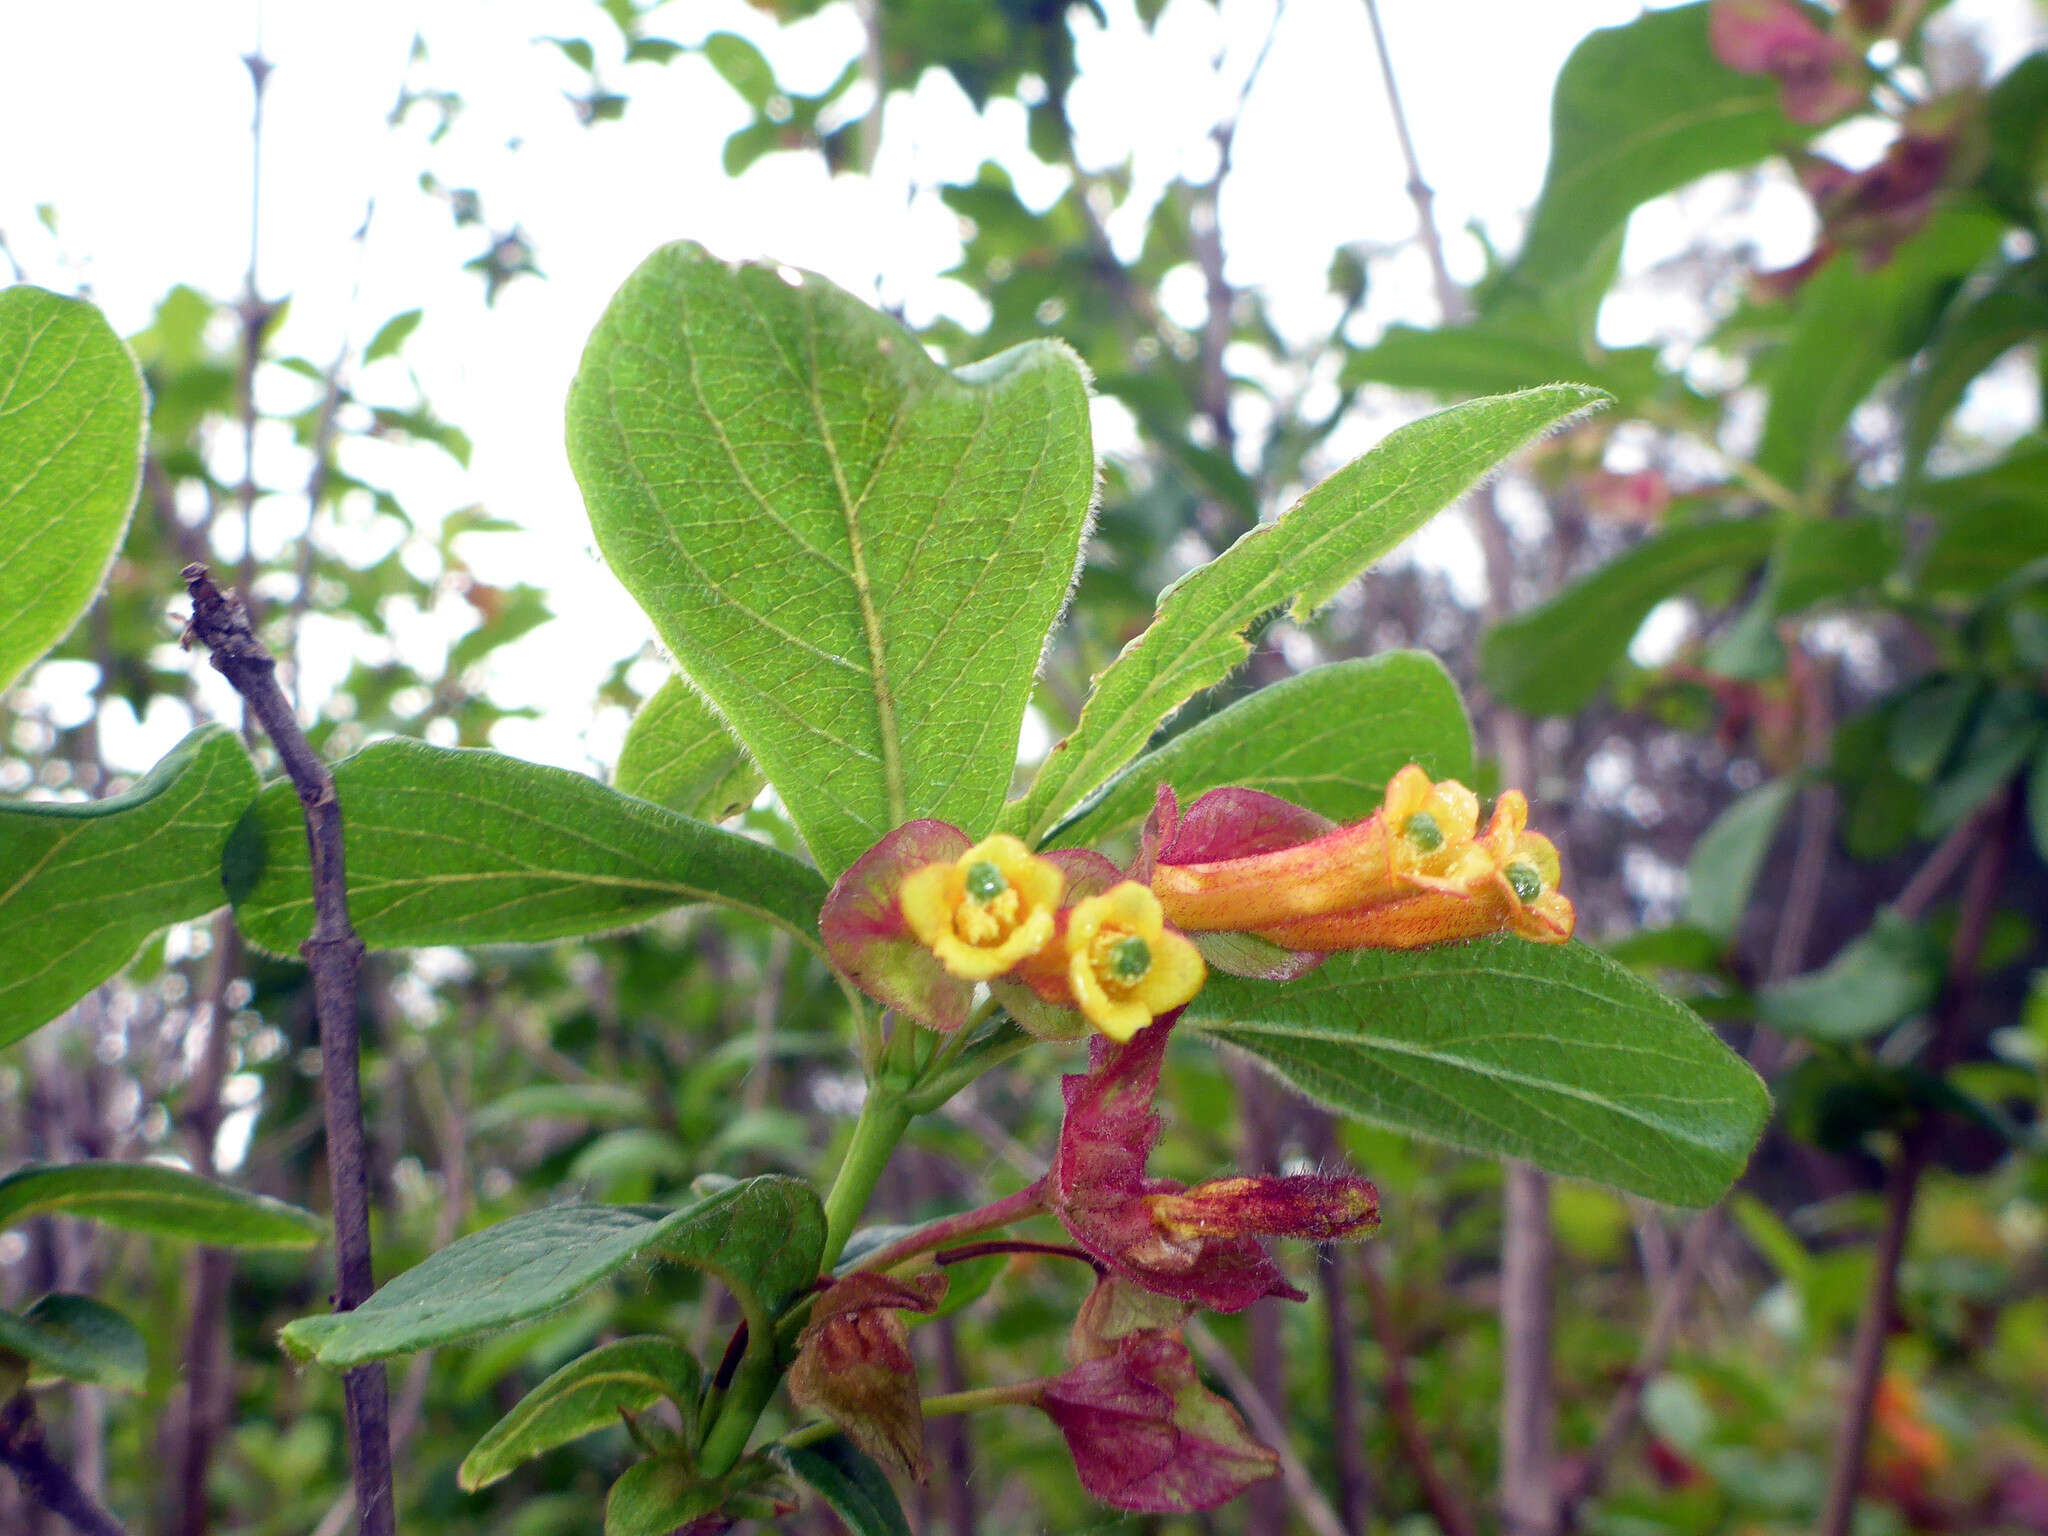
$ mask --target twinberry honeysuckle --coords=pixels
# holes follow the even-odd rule
[[[1128,880],[1102,855],[1081,849],[1034,855],[1016,838],[998,834],[971,845],[965,833],[944,823],[922,819],[889,833],[839,879],[825,905],[820,928],[835,964],[870,996],[931,1027],[950,1031],[964,1022],[975,982],[984,982],[1027,1030],[1051,1038],[1070,1038],[1093,1029],[1121,1040],[1194,997],[1207,971],[1193,944],[1166,925],[1158,900],[1144,884]]]
[[[1526,829],[1527,802],[1517,790],[1504,791],[1484,832],[1479,829],[1477,796],[1456,781],[1433,782],[1412,764],[1395,776],[1378,811],[1344,827],[1277,797],[1240,787],[1210,791],[1181,815],[1171,789],[1162,785],[1140,862],[1169,922],[1199,937],[1243,934],[1300,957],[1356,948],[1414,948],[1506,931],[1543,943],[1569,939],[1576,921],[1572,904],[1559,890],[1558,854],[1549,840]],[[1276,961],[1244,964],[1227,949],[1209,943],[1204,949],[1213,964],[1263,975],[1299,974]]]

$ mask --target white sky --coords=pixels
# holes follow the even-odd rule
[[[248,80],[240,58],[258,38],[271,61],[261,194],[261,279],[265,295],[293,298],[279,347],[325,363],[347,332],[359,346],[391,313],[424,306],[428,318],[405,355],[361,378],[365,393],[405,400],[410,365],[438,411],[476,440],[469,473],[425,450],[350,466],[394,482],[423,523],[473,502],[527,530],[466,545],[485,578],[548,584],[559,620],[503,655],[498,696],[546,709],[544,721],[502,726],[495,744],[526,757],[583,767],[610,759],[623,720],[592,721],[588,701],[599,678],[650,636],[646,622],[597,560],[562,446],[562,402],[585,337],[615,286],[658,243],[687,235],[728,257],[771,256],[904,306],[914,321],[945,311],[973,320],[975,299],[938,275],[958,259],[958,229],[934,188],[997,158],[1034,203],[1056,195],[1063,178],[1029,157],[1022,108],[1000,101],[980,118],[949,79],[934,73],[891,104],[876,177],[827,179],[813,156],[773,155],[735,182],[720,169],[722,141],[750,115],[700,57],[621,68],[612,26],[589,0],[356,0],[356,4],[0,1],[0,226],[30,280],[64,290],[87,284],[122,332],[138,330],[174,282],[231,298],[240,288],[249,240]],[[1283,326],[1306,334],[1325,315],[1324,272],[1337,245],[1403,242],[1414,224],[1360,0],[1289,0],[1242,126],[1223,212],[1230,277],[1266,289]],[[1507,250],[1540,183],[1547,147],[1548,94],[1559,65],[1585,31],[1635,15],[1633,0],[1388,0],[1383,9],[1407,107],[1459,276],[1477,274],[1480,248],[1462,230],[1475,219]],[[1209,122],[1267,32],[1272,0],[1174,0],[1150,37],[1126,0],[1105,0],[1106,30],[1078,15],[1081,78],[1071,101],[1084,164],[1134,161],[1138,209],[1111,229],[1135,240],[1150,195],[1173,174],[1206,174]],[[689,44],[722,27],[755,38],[797,91],[822,89],[860,46],[849,0],[786,32],[738,0],[679,0],[651,18],[649,32]],[[524,226],[548,279],[513,282],[492,311],[462,263],[484,243],[414,186],[423,166],[448,185],[478,187],[492,224]],[[399,134],[384,127],[416,25],[431,50],[413,85],[457,90],[467,103],[447,140],[428,149],[424,110]],[[563,97],[586,78],[541,38],[589,36],[613,86],[633,97],[624,122],[582,128]],[[258,538],[280,546],[303,526],[302,469],[282,441],[258,466],[283,491],[264,506]],[[1373,269],[1375,315],[1434,319],[1420,257],[1412,251]],[[107,721],[107,750],[118,768],[144,768],[185,726],[175,709],[140,728]],[[1960,0],[1951,11],[1993,23],[1997,54],[2023,46],[2025,0]],[[262,382],[273,405],[297,405],[308,386],[281,373]],[[363,259],[350,239],[374,193],[378,209]],[[343,656],[307,677],[316,700],[341,676]],[[431,648],[446,635],[421,623],[406,643]],[[1795,256],[1806,238],[1795,215],[1781,238]],[[56,208],[55,239],[35,219],[44,203]]]

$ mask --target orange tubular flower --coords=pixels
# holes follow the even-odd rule
[[[1517,791],[1504,792],[1485,831],[1479,833],[1477,796],[1456,781],[1433,782],[1413,764],[1396,775],[1379,810],[1362,822],[1339,828],[1303,809],[1255,791],[1227,788],[1202,796],[1181,819],[1170,790],[1163,788],[1150,832],[1152,886],[1170,922],[1201,936],[1210,962],[1250,974],[1283,974],[1270,949],[1261,957],[1237,957],[1216,941],[1223,935],[1245,935],[1296,956],[1364,947],[1412,948],[1509,931],[1543,943],[1569,939],[1575,920],[1571,903],[1558,891],[1559,867],[1554,845],[1526,828],[1527,800]]]
[[[1032,855],[1020,840],[1006,834],[996,834],[969,848],[951,863],[933,863],[913,872],[901,883],[900,902],[905,923],[953,977],[983,982],[1002,974],[1042,950],[1055,932],[1055,917],[1065,880],[1057,866]]]

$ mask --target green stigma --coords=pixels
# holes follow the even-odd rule
[[[1419,850],[1426,853],[1442,848],[1445,838],[1442,830],[1434,816],[1425,811],[1418,811],[1410,816],[1404,826],[1404,835]]]
[[[965,889],[970,898],[979,904],[986,904],[1009,890],[1009,883],[1001,870],[992,861],[978,860],[967,867],[964,876]]]
[[[1110,947],[1109,959],[1112,976],[1120,982],[1128,984],[1141,980],[1149,970],[1152,958],[1149,945],[1140,937],[1128,936],[1118,940]]]
[[[1517,898],[1524,902],[1534,901],[1543,892],[1543,883],[1541,875],[1533,865],[1524,861],[1517,861],[1508,865],[1505,871],[1507,881]]]

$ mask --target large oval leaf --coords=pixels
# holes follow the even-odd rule
[[[763,767],[823,870],[836,875],[892,827],[920,816],[985,830],[1002,804],[1038,658],[1073,580],[1094,477],[1085,383],[1076,359],[1058,343],[1029,343],[955,375],[937,367],[910,333],[818,277],[763,265],[727,266],[690,243],[660,249],[624,284],[592,336],[570,396],[568,447],[601,549],[683,666]]]
[[[740,1295],[747,1310],[773,1316],[815,1280],[824,1236],[823,1208],[808,1185],[790,1178],[766,1175],[729,1188],[672,1214],[645,1207],[574,1205],[527,1213],[460,1239],[389,1282],[353,1312],[300,1319],[283,1330],[287,1347],[337,1368],[455,1342],[551,1312],[637,1260],[649,1257],[686,1263],[715,1273]]]
[[[1583,945],[1545,946],[1505,937],[1427,950],[1338,954],[1305,978],[1279,984],[1215,976],[1186,1011],[1186,1023],[1255,1056],[1295,1088],[1336,1111],[1469,1150],[1519,1158],[1550,1171],[1594,1180],[1675,1204],[1701,1206],[1717,1200],[1741,1172],[1769,1114],[1769,1098],[1760,1080],[1697,1016],[1617,964]]]
[[[196,918],[222,905],[221,858],[230,833],[257,791],[256,772],[237,737],[217,725],[193,732],[128,792],[88,803],[11,803],[0,805],[0,1047],[13,1042],[55,1016],[125,965],[149,936],[173,922]]]
[[[1330,602],[1343,587],[1520,448],[1607,398],[1587,386],[1560,384],[1461,404],[1393,431],[1368,453],[1329,476],[1280,517],[1251,530],[1217,558],[1191,572],[1161,594],[1154,620],[1097,678],[1074,731],[1050,752],[1025,796],[1006,810],[1004,827],[1036,841],[1087,795],[1137,755],[1158,725],[1196,693],[1226,678],[1250,653],[1245,631],[1258,617],[1284,604],[1301,620]]]
[[[67,632],[96,595],[123,537],[140,482],[145,398],[141,373],[132,354],[93,305],[23,285],[0,290],[0,591],[0,691]]]
[[[1061,846],[1089,845],[1133,824],[1151,811],[1159,784],[1171,784],[1184,805],[1211,788],[1234,784],[1274,794],[1341,822],[1366,816],[1381,803],[1389,780],[1405,765],[1418,762],[1434,777],[1470,781],[1473,765],[1470,727],[1454,683],[1434,656],[1406,651],[1331,664],[1271,685],[1221,710],[1137,761],[1050,840]]]
[[[825,885],[816,871],[764,843],[678,815],[574,773],[483,751],[437,748],[407,738],[374,743],[333,768],[343,821],[351,918],[370,948],[536,942],[621,928],[681,905],[711,901],[780,923],[814,948]],[[288,781],[267,785],[228,848],[226,877],[243,933],[264,948],[292,953],[310,932],[312,917],[308,851],[299,802]]]
[[[220,1248],[304,1248],[319,1242],[325,1229],[319,1218],[290,1204],[229,1186],[174,1167],[148,1163],[93,1161],[59,1165],[28,1165],[0,1180],[0,1229],[33,1215],[60,1214],[157,1236],[192,1240]]]

